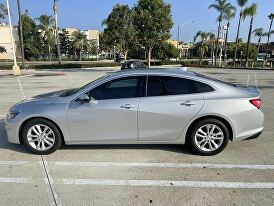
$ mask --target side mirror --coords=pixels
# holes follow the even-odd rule
[[[85,103],[89,103],[90,101],[90,97],[86,94],[84,94],[80,96],[78,100]]]

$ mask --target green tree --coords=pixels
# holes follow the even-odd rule
[[[239,17],[237,30],[236,43],[234,54],[233,65],[234,68],[236,65],[236,59],[238,50],[239,38],[241,23],[243,19],[243,13],[245,9],[246,3],[247,5],[248,0],[237,0],[237,3],[240,8],[240,12]]]
[[[0,53],[5,53],[6,51],[5,47],[1,46],[0,47]]]
[[[148,61],[148,67],[150,67],[151,61],[151,56],[153,48],[158,44],[166,40],[170,37],[170,29],[172,28],[173,24],[171,13],[171,5],[167,4],[162,0],[139,0],[137,4],[133,9],[133,13],[134,23],[137,33],[140,44],[145,47],[147,51]]]
[[[38,27],[42,32],[42,34],[48,47],[48,57],[51,62],[51,56],[52,47],[54,44],[54,32],[53,34],[54,18],[53,20],[52,16],[49,16],[45,14],[43,15],[42,15],[36,19],[39,23]]]
[[[117,46],[118,45],[125,57],[125,59],[127,59],[129,48],[133,46],[136,41],[136,34],[135,29],[133,24],[132,11],[129,7],[128,5],[124,5],[116,4],[113,8],[112,12],[109,15],[103,22],[103,23],[106,27],[104,30],[104,34],[107,39],[108,43],[109,41],[112,46],[114,46],[114,42]]]
[[[3,21],[6,17],[8,12],[5,6],[1,3],[0,4],[0,24],[2,19]]]
[[[79,30],[73,32],[71,37],[72,39],[72,46],[74,50],[75,56],[76,57],[78,53],[79,61],[81,61],[82,55],[81,55],[83,51],[84,47],[87,43],[87,37],[85,33]]]
[[[231,11],[232,10],[236,10],[234,6],[231,5],[231,3],[228,3],[227,0],[215,0],[215,3],[210,5],[209,4],[209,9],[215,9],[219,14],[217,18],[218,24],[218,26],[217,31],[218,29],[217,36],[217,45],[215,51],[215,57],[217,57],[219,45],[220,34],[221,30],[221,25],[224,18],[225,14]],[[217,58],[215,58],[215,66],[217,63]]]
[[[257,4],[255,3],[253,4],[249,7],[244,10],[243,15],[243,19],[247,18],[245,17],[250,17],[250,23],[248,37],[247,45],[246,50],[246,62],[245,66],[248,67],[249,52],[251,37],[253,29],[253,24],[254,18],[257,13]]]
[[[266,53],[267,55],[268,54],[269,48],[269,44],[270,38],[272,31],[271,33],[274,16],[274,13],[271,13],[268,17],[270,20],[269,30],[267,34],[269,34],[267,36],[267,40]],[[267,56],[266,54],[265,60],[266,63],[267,60]]]
[[[164,60],[165,60],[173,58],[177,58],[179,55],[179,50],[173,45],[167,42],[161,42],[160,44],[156,45],[153,51],[152,52],[152,56],[157,59]]]
[[[208,38],[212,37],[212,33],[208,32],[199,31],[198,33],[197,31],[197,35],[196,33],[195,39],[200,38],[201,41],[199,43],[199,64],[201,67],[202,63],[202,60],[204,56],[204,55],[208,50],[208,45],[205,43],[210,39]]]
[[[258,37],[258,43],[257,48],[259,54],[261,42],[262,37],[266,35],[266,34],[263,29],[262,27],[258,28],[253,31],[254,36],[257,37]]]
[[[61,54],[66,56],[69,55],[71,46],[71,42],[69,36],[69,32],[64,29],[63,28],[61,32],[59,32],[60,46],[60,50]]]
[[[38,59],[38,58],[44,54],[42,39],[41,35],[38,28],[33,19],[31,19],[27,11],[26,13],[22,15],[22,27],[24,28],[22,34],[23,32],[24,46],[25,44],[24,51],[25,57],[28,61],[29,60],[32,58]]]
[[[230,23],[231,19],[233,19],[235,17],[236,11],[233,7],[233,9],[231,8],[226,11],[228,12],[225,12],[224,17],[225,20],[227,20],[226,29],[225,39],[224,52],[224,60],[226,66],[227,63],[227,44],[229,31],[230,27]]]

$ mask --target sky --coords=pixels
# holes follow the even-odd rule
[[[93,29],[103,31],[102,20],[106,18],[115,4],[127,4],[133,7],[137,2],[137,0],[58,0],[58,13],[59,27],[79,28],[80,30]],[[215,0],[165,0],[165,2],[171,4],[172,10],[172,14],[174,25],[171,31],[171,39],[177,39],[177,31],[178,25],[183,25],[180,30],[180,40],[187,42],[193,41],[193,38],[198,31],[216,32],[217,26],[216,18],[218,14],[215,10],[209,10],[208,7]],[[274,0],[250,0],[249,4],[254,3],[258,3],[258,8],[257,15],[254,21],[254,28],[263,27],[265,31],[268,31],[269,23],[268,15],[274,12]],[[32,18],[36,18],[42,14],[53,15],[52,6],[53,0],[21,0],[22,11],[28,10],[29,13]],[[231,22],[231,27],[229,37],[228,39],[231,41],[235,40],[237,27],[239,9],[237,6],[237,16]],[[12,22],[16,24],[18,18],[17,13],[17,7],[16,0],[9,0],[12,14]],[[246,40],[247,38],[249,27],[249,17],[242,24],[240,37]],[[236,6],[236,0],[229,0],[230,3]],[[0,0],[0,3],[6,5],[6,0]],[[257,42],[257,38],[252,37],[252,42]],[[274,34],[270,40],[274,42]],[[262,39],[265,43],[266,38]]]

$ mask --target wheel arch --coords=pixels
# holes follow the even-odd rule
[[[204,119],[206,119],[211,118],[216,119],[220,121],[225,124],[225,125],[227,128],[229,132],[229,140],[233,141],[234,133],[232,127],[228,120],[227,120],[224,118],[220,116],[214,115],[205,115],[207,116],[202,116],[198,118],[191,122],[191,124],[189,125],[187,129],[185,141],[186,139],[186,142],[189,137],[193,127],[194,127],[196,123]]]
[[[23,121],[24,122],[20,125],[19,130],[19,141],[21,145],[23,143],[22,138],[22,132],[25,125],[30,121],[34,119],[43,119],[48,121],[55,125],[59,131],[61,135],[62,140],[62,144],[64,144],[65,143],[64,138],[64,137],[63,133],[61,129],[58,125],[57,123],[50,119],[45,117],[35,116],[36,117],[31,117]]]

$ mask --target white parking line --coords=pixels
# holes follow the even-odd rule
[[[200,168],[221,169],[244,169],[263,170],[274,170],[274,165],[258,165],[238,164],[220,164],[200,163],[149,163],[129,162],[126,163],[122,162],[55,162],[55,165],[64,166],[81,166],[102,167],[147,167],[168,168]]]
[[[6,177],[0,177],[0,183],[31,183],[35,182],[33,180],[33,178],[20,178],[12,177],[14,178]]]
[[[17,79],[19,86],[19,87],[21,94],[22,99],[25,99],[25,96],[23,88],[19,77]]]
[[[125,180],[103,179],[63,179],[63,183],[65,184],[72,185],[91,185],[114,186],[148,186],[171,187],[183,187],[206,188],[213,188],[246,189],[273,189],[274,187],[274,182],[267,182],[269,183],[263,182],[219,182],[197,181],[177,181],[155,180]]]
[[[27,161],[0,161],[0,165],[23,165],[27,163]]]

